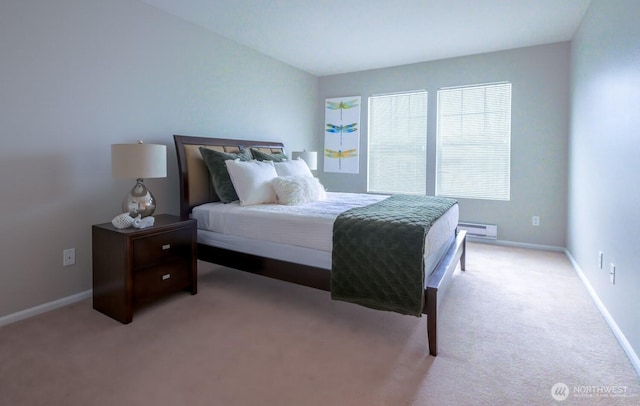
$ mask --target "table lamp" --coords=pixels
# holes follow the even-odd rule
[[[126,178],[137,179],[137,182],[125,198],[122,205],[123,212],[128,212],[130,216],[134,218],[139,215],[143,218],[152,215],[156,207],[156,201],[152,193],[143,183],[143,178],[155,178],[166,177],[166,145],[146,144],[139,140],[136,144],[111,144],[112,175],[117,178]]]
[[[301,159],[305,161],[308,166],[310,170],[317,170],[317,152],[313,151],[308,151],[305,150],[301,151],[296,151],[292,152],[292,159]]]

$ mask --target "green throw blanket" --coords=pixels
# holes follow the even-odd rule
[[[363,207],[348,210],[338,216],[333,227],[333,250],[332,257],[331,290],[332,299],[346,301],[377,309],[386,310],[420,317],[423,309],[425,272],[424,267],[424,246],[425,238],[433,222],[458,202],[452,199],[427,196],[395,195],[382,201]]]

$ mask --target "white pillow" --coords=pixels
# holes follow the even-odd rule
[[[277,175],[272,161],[267,161],[263,162],[254,160],[250,161],[243,161],[237,160],[226,160],[225,163],[230,177],[241,204],[243,206],[260,204],[265,203],[272,203],[276,201],[276,197],[271,182]]]
[[[301,159],[294,160],[279,162],[274,163],[278,176],[301,176],[314,177],[305,161]]]
[[[326,193],[324,188],[317,178],[305,176],[285,176],[274,178],[271,183],[276,194],[278,203],[286,205],[296,205],[326,199]]]

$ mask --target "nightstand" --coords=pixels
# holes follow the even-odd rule
[[[142,229],[129,228],[125,229],[117,229],[110,223],[92,225],[93,286],[93,308],[125,324],[130,323],[133,317],[133,311],[143,305],[171,294],[185,290],[193,295],[197,293],[196,220],[180,220],[178,216],[166,215],[154,216],[155,222],[154,226]]]

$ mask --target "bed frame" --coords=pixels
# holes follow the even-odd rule
[[[180,218],[185,219],[190,217],[191,210],[198,205],[217,200],[211,186],[208,171],[200,154],[199,147],[203,146],[223,152],[237,152],[241,146],[256,148],[268,153],[285,152],[284,144],[277,142],[254,141],[174,135],[178,164],[180,188]],[[320,268],[218,248],[198,243],[198,259],[268,277],[328,291],[330,290],[330,271]],[[451,245],[435,269],[427,278],[425,285],[425,299],[422,312],[427,315],[427,329],[429,352],[432,356],[437,356],[438,334],[438,310],[443,297],[452,279],[452,275],[459,262],[461,270],[465,270],[466,232],[461,229],[452,241]]]

